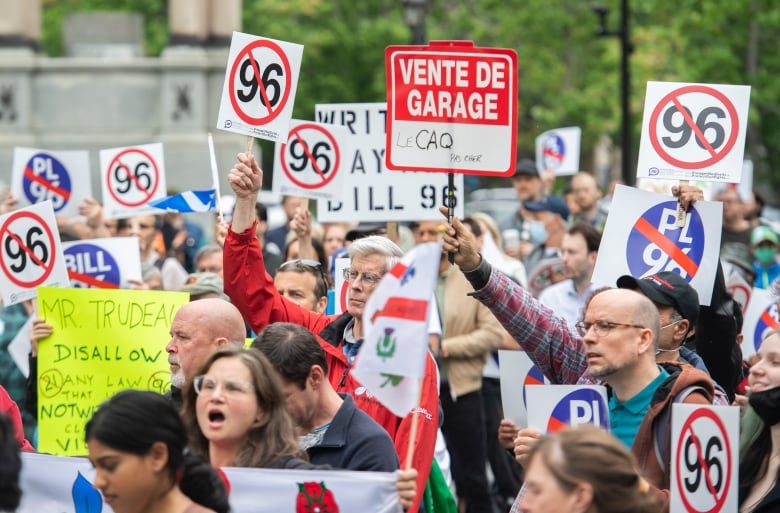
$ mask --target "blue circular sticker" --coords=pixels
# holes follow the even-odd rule
[[[121,279],[119,267],[116,261],[108,251],[97,245],[86,243],[79,243],[64,250],[64,260],[73,286],[84,288],[119,288]]]
[[[568,394],[561,399],[554,408],[548,421],[547,432],[556,432],[568,425],[593,424],[609,430],[607,404],[600,393],[593,389],[578,389]]]
[[[71,180],[67,169],[58,159],[48,154],[41,152],[32,156],[25,166],[22,179],[22,189],[27,200],[33,204],[51,199],[55,212],[59,211],[68,203],[71,193]]]
[[[566,152],[565,142],[562,137],[555,133],[550,133],[544,140],[542,146],[542,153],[543,169],[557,170],[562,164],[564,160]]]
[[[677,201],[669,201],[654,206],[644,212],[634,224],[629,235],[626,247],[626,257],[631,275],[639,278],[665,271],[677,272],[689,282],[696,274],[701,264],[704,251],[704,227],[701,217],[695,208],[691,208],[686,214],[686,224],[681,228],[676,225]]]

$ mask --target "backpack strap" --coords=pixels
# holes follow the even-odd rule
[[[706,397],[709,395],[707,389],[698,385],[692,385],[685,388],[676,394],[671,403],[664,408],[655,419],[653,426],[654,450],[658,464],[663,472],[666,473],[666,468],[664,455],[665,449],[669,447],[669,440],[671,429],[670,425],[672,408],[672,404],[677,403],[683,403],[690,394],[698,392]]]

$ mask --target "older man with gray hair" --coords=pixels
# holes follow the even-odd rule
[[[419,405],[401,419],[382,405],[349,372],[365,336],[362,319],[366,302],[382,278],[402,257],[402,250],[394,243],[383,236],[372,236],[357,240],[349,246],[350,267],[344,273],[350,287],[346,312],[338,316],[331,316],[309,310],[281,296],[269,274],[265,272],[262,252],[254,230],[255,222],[254,210],[261,184],[263,173],[252,154],[239,153],[237,164],[229,171],[228,180],[236,196],[236,204],[224,247],[224,268],[225,290],[254,331],[259,333],[269,324],[276,322],[290,322],[301,325],[315,334],[326,355],[328,367],[328,379],[336,392],[350,394],[359,408],[367,413],[385,429],[393,440],[399,458],[405,467],[410,440],[415,439],[411,465],[418,470],[417,497],[409,511],[416,511],[419,506],[432,463],[438,424],[438,396],[437,373],[433,358],[428,354],[423,378]],[[419,424],[417,433],[411,434],[415,415]]]

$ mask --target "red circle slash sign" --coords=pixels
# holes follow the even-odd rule
[[[653,110],[649,122],[649,135],[653,148],[660,157],[670,164],[682,169],[702,169],[715,164],[724,158],[733,148],[739,132],[739,120],[735,107],[728,97],[716,89],[699,85],[683,86],[671,92],[662,98]],[[683,118],[684,125],[680,127],[691,131],[692,135],[688,141],[697,143],[706,150],[710,157],[699,161],[686,161],[672,156],[659,137],[659,119],[668,109],[675,109]],[[681,103],[680,96],[694,93],[708,95],[725,107],[725,112],[730,128],[730,133],[725,135],[724,140],[715,147],[705,136],[706,126],[714,122],[708,120],[706,115],[703,119],[694,119],[690,111]],[[722,112],[717,106],[714,110]],[[719,124],[717,129],[724,130]]]
[[[117,154],[110,163],[106,172],[106,178],[110,195],[121,205],[129,207],[135,207],[144,205],[155,195],[159,182],[159,170],[156,162],[148,153],[138,148],[128,148]],[[127,195],[139,196],[136,191],[140,192],[140,200],[136,201],[127,199]],[[122,183],[127,185],[122,189]],[[129,166],[127,162],[134,162]],[[112,184],[115,180],[119,184]]]
[[[287,143],[282,146],[280,155],[282,168],[286,176],[297,186],[307,189],[316,189],[324,187],[334,179],[338,171],[340,163],[340,152],[337,141],[328,131],[319,125],[308,123],[302,123],[290,131]],[[294,171],[300,172],[309,170],[310,167],[315,179],[314,183],[303,181],[294,175]],[[294,159],[297,155],[299,163],[289,162],[291,154]],[[329,152],[333,152],[332,159]]]
[[[19,287],[28,288],[33,288],[43,284],[53,271],[55,262],[54,235],[46,222],[33,212],[21,211],[11,215],[0,228],[0,242],[2,246],[2,258],[0,264],[3,272],[10,281]],[[21,221],[25,228],[17,227],[17,231],[24,232],[21,236],[11,229],[11,224],[17,221]],[[31,263],[40,269],[41,273],[24,273]],[[28,281],[19,278],[19,274],[34,274]],[[36,249],[40,249],[41,256],[36,253]],[[45,234],[45,239],[37,238]]]
[[[259,40],[251,43],[243,48],[237,55],[230,72],[229,81],[229,96],[232,107],[238,116],[246,123],[255,126],[261,125],[271,122],[283,111],[290,94],[291,70],[289,62],[285,53],[279,46],[272,41],[266,40]],[[257,49],[269,49],[273,55],[268,62],[259,62],[252,52]],[[257,102],[267,113],[254,117],[243,109],[253,102]],[[240,87],[236,83],[236,78],[241,82]]]
[[[732,473],[732,466],[730,444],[726,429],[721,420],[713,410],[702,408],[693,412],[687,419],[682,428],[676,454],[674,460],[677,467],[677,483],[681,499],[687,511],[693,513],[715,513],[720,512],[727,497]],[[713,423],[720,434],[720,438],[712,437],[706,441],[701,440],[694,431],[692,424],[698,420],[705,420]],[[692,503],[686,492],[694,493],[703,486],[707,492],[712,495],[713,506],[709,508],[699,509],[697,505]],[[692,466],[698,470],[694,482],[698,485],[694,491],[689,490],[687,477],[684,481],[680,465],[681,461],[685,461],[686,466],[690,464],[688,457],[693,455],[695,459]],[[725,455],[725,472],[718,458],[710,453],[714,446]],[[714,481],[712,469],[717,467],[720,475],[716,475],[718,481]],[[725,447],[720,447],[720,443],[713,445],[713,440],[723,443]]]

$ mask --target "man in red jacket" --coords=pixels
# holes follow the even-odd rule
[[[255,332],[274,322],[292,322],[305,327],[316,335],[327,356],[329,380],[337,392],[350,394],[359,408],[367,413],[388,432],[394,442],[402,467],[406,468],[409,444],[413,443],[411,466],[418,470],[417,497],[409,511],[417,511],[424,491],[432,461],[438,425],[438,391],[436,366],[432,357],[428,354],[418,407],[401,419],[382,405],[348,372],[364,337],[362,317],[365,303],[383,276],[403,255],[401,249],[386,237],[374,236],[356,241],[350,246],[349,293],[347,312],[339,316],[330,316],[308,310],[282,297],[278,292],[271,277],[265,272],[261,249],[255,234],[255,206],[262,181],[262,172],[252,154],[238,154],[238,161],[227,177],[237,198],[231,226],[225,241],[224,252],[224,268],[225,290]],[[410,432],[415,415],[419,424],[415,433]]]

